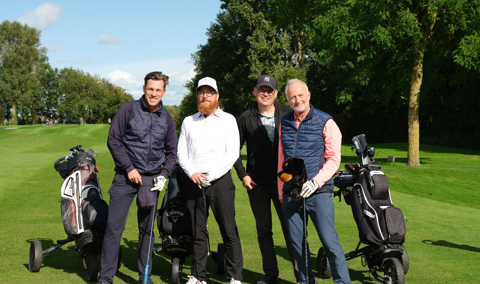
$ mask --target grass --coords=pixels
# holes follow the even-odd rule
[[[58,240],[66,238],[61,220],[60,205],[60,187],[63,181],[53,167],[54,161],[67,154],[70,147],[80,144],[86,149],[91,148],[98,152],[97,163],[100,169],[99,177],[104,197],[109,200],[108,190],[114,174],[113,170],[114,164],[106,145],[108,125],[56,125],[47,127],[39,126],[21,126],[16,129],[0,128],[0,263],[0,283],[84,283],[84,269],[72,242],[46,255],[39,273],[30,273],[27,268],[30,243],[34,240],[42,240],[43,250],[51,246]],[[418,168],[406,167],[406,143],[370,145],[377,149],[376,161],[382,164],[389,181],[394,204],[402,210],[407,219],[407,233],[405,245],[409,253],[410,269],[405,279],[409,283],[480,283],[480,275],[477,271],[480,260],[480,190],[480,152],[436,146],[422,145],[420,154],[422,166]],[[237,189],[236,200],[236,218],[242,245],[244,261],[244,283],[256,283],[263,275],[254,221],[246,193],[234,171],[232,172]],[[138,283],[136,256],[138,233],[136,221],[136,206],[132,205],[122,242],[123,263],[115,278],[115,283]],[[349,206],[342,202],[336,202],[336,225],[344,252],[353,251],[358,243],[358,232]],[[295,282],[278,221],[273,229],[280,271],[280,284]],[[153,258],[153,282],[158,283],[170,283],[171,261],[161,253]],[[358,258],[348,262],[352,283],[377,283]],[[216,250],[216,244],[222,242],[215,222],[212,217],[209,221],[212,250]],[[321,246],[313,226],[309,226],[309,242],[313,258]],[[342,147],[342,164],[356,162],[356,156],[350,149],[350,144]],[[186,276],[190,271],[188,258],[182,274],[181,284],[186,282]],[[226,283],[226,277],[214,275],[215,283]],[[394,163],[387,163],[387,155],[396,157]],[[318,283],[332,283],[332,279],[324,280],[317,278]],[[156,247],[161,245],[157,239]]]

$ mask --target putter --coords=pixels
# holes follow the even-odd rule
[[[205,214],[206,229],[207,243],[207,255],[212,257],[212,259],[215,263],[216,261],[216,256],[211,252],[210,247],[209,235],[208,224],[208,214],[206,202],[206,193],[205,195],[206,188],[202,187],[201,186],[203,202]],[[214,279],[213,278],[213,272],[212,263],[210,263],[210,267],[211,279],[212,284],[213,284]]]
[[[305,251],[305,263],[306,269],[305,273],[306,279],[306,284],[309,284],[309,275],[308,264],[308,247],[307,232],[307,228],[306,209],[306,201],[304,197],[303,200],[303,207],[304,219],[304,233]]]
[[[157,197],[156,195],[157,202],[155,202],[155,204],[152,208],[153,210],[151,215],[152,219],[152,223],[150,235],[149,240],[149,245],[146,265],[145,270],[145,274],[144,279],[142,282],[142,284],[147,284],[148,282],[148,276],[149,264],[151,245],[151,240],[153,232],[154,222],[156,209],[158,201],[158,196],[159,194],[157,190]]]

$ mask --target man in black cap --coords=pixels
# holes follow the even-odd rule
[[[271,205],[272,200],[281,224],[288,250],[296,275],[295,262],[289,236],[280,203],[277,188],[278,135],[281,117],[293,110],[288,106],[276,101],[277,94],[275,78],[269,75],[263,75],[258,78],[254,93],[256,101],[252,107],[244,112],[237,120],[240,136],[240,148],[246,141],[247,147],[247,170],[243,167],[241,153],[234,165],[238,176],[247,190],[252,210],[256,221],[257,235],[262,257],[264,276],[257,284],[272,284],[277,282],[279,273],[273,239]]]

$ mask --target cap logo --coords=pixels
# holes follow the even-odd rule
[[[271,79],[269,77],[265,77],[264,80],[264,81],[268,81],[267,82]]]

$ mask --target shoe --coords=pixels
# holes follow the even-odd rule
[[[265,275],[261,280],[256,283],[259,284],[276,284],[278,279],[278,277],[277,276],[269,275]]]
[[[241,284],[241,281],[236,280],[233,278],[231,278],[229,284]]]
[[[189,275],[188,277],[189,279],[187,283],[185,284],[206,284],[206,281],[200,281],[193,276]]]

